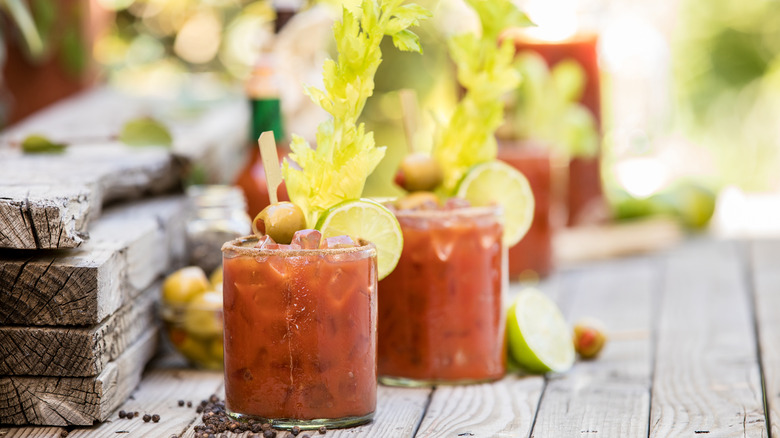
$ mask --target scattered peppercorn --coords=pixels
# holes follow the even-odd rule
[[[196,408],[196,412],[199,413],[203,413],[203,410],[204,412],[203,406],[199,406]]]
[[[266,438],[276,438],[277,433],[276,432],[276,431],[270,429],[265,431],[264,430],[263,437]]]
[[[268,423],[264,423],[261,425],[261,429],[264,431],[270,430],[271,429],[271,425]]]
[[[319,433],[322,434],[326,434],[327,430],[326,426],[321,426],[318,430]]]
[[[293,429],[292,427],[291,432],[293,436],[297,436],[300,434],[301,430],[299,426],[293,426]]]
[[[193,405],[191,401],[187,401],[187,407],[192,407],[192,405]]]
[[[69,434],[70,433],[66,430],[63,430],[62,432],[61,430],[60,437],[64,437],[63,438],[68,436]]]
[[[201,400],[200,405],[200,406],[205,407],[208,403],[208,401],[206,400]]]
[[[153,422],[158,423],[160,420],[160,416],[157,414],[155,414],[151,416]]]
[[[183,400],[179,400],[178,402],[178,406],[181,407],[183,407],[185,405],[185,401]]]
[[[124,410],[120,410],[118,414],[119,418],[121,419],[126,417],[126,412]]]
[[[144,422],[149,422],[151,420],[151,416],[148,414],[144,414],[143,419]]]
[[[140,415],[141,414],[137,411],[134,412],[134,417],[139,417]]]
[[[209,402],[213,404],[213,403],[217,403],[219,400],[219,398],[215,395],[211,395],[209,398]]]

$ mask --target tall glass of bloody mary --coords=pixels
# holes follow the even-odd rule
[[[378,368],[381,382],[388,385],[411,386],[483,382],[501,378],[505,372],[505,334],[504,313],[502,305],[507,272],[504,266],[506,255],[502,242],[501,208],[496,206],[425,210],[400,210],[395,213],[403,231],[404,248],[396,269],[379,284],[379,337]]]
[[[292,249],[286,245],[268,245],[257,249],[258,238],[252,237],[230,241],[223,246],[224,286],[224,330],[226,407],[234,417],[266,421],[277,428],[347,427],[371,421],[376,405],[376,293],[377,285],[376,248],[371,244],[354,247],[326,249]]]

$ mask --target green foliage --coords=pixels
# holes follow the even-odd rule
[[[290,157],[297,167],[285,159],[282,169],[290,199],[304,211],[308,223],[313,226],[322,212],[342,201],[360,198],[367,178],[384,156],[385,148],[376,147],[372,132],[366,132],[365,125],[356,123],[368,98],[373,94],[375,73],[382,60],[380,44],[384,36],[390,36],[395,46],[401,50],[422,51],[417,36],[408,29],[431,15],[428,11],[414,4],[402,5],[402,0],[363,0],[359,12],[354,13],[343,7],[343,20],[334,24],[334,35],[338,52],[338,61],[326,60],[323,69],[324,91],[310,86],[306,88],[307,95],[333,117],[319,125],[317,136],[317,146],[314,150],[300,136],[293,136]]]
[[[21,147],[24,154],[60,154],[64,152],[67,146],[65,143],[55,143],[45,136],[38,134],[28,135],[22,142]]]
[[[525,52],[518,57],[516,66],[523,76],[523,82],[511,98],[509,103],[507,123],[501,133],[503,136],[516,139],[529,139],[540,140],[564,156],[592,156],[597,152],[599,139],[595,118],[589,110],[579,103],[585,84],[585,74],[582,68],[576,61],[566,60],[558,63],[550,70],[542,57],[534,52]]]
[[[442,186],[445,195],[452,195],[458,182],[469,168],[476,164],[496,159],[497,145],[493,132],[503,123],[503,95],[517,87],[520,82],[520,75],[513,65],[515,50],[512,41],[506,40],[499,47],[498,36],[502,30],[511,26],[521,27],[530,25],[530,21],[525,14],[516,9],[510,0],[467,0],[478,15],[482,26],[482,37],[470,33],[454,36],[449,42],[450,54],[457,67],[457,79],[466,92],[447,122],[437,133],[434,142],[433,155],[444,171],[444,180]]]
[[[172,137],[167,127],[160,122],[150,117],[144,117],[131,120],[125,123],[119,135],[119,140],[129,146],[138,147],[157,146],[168,147],[172,147]]]

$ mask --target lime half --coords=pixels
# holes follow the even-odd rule
[[[504,208],[504,228],[503,243],[508,247],[514,246],[524,237],[531,225],[534,214],[534,199],[529,182],[523,174],[507,164],[500,161],[493,161],[477,165],[470,169],[458,185],[456,196],[466,199],[474,206],[482,206],[496,203]]]
[[[536,373],[544,373],[549,371],[560,372],[568,371],[574,363],[575,355],[571,332],[562,315],[557,305],[544,294],[535,290],[528,290],[520,293],[509,309],[507,321],[507,332],[509,351],[511,358],[528,371]]]
[[[316,227],[322,234],[323,238],[346,235],[372,242],[377,249],[378,280],[382,279],[392,272],[400,258],[403,246],[403,237],[400,225],[395,217],[387,208],[376,202],[366,199],[361,199],[342,202],[326,211],[319,220]]]

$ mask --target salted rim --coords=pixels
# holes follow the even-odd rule
[[[502,205],[489,205],[487,206],[478,206],[462,207],[454,209],[419,210],[410,209],[398,210],[391,210],[396,217],[413,218],[429,218],[450,217],[454,216],[459,217],[467,217],[500,215],[503,211]]]
[[[363,252],[367,252],[369,257],[376,257],[377,251],[374,244],[361,239],[357,242],[362,246],[343,248],[313,249],[268,249],[243,246],[243,243],[256,242],[260,239],[255,235],[251,235],[238,238],[224,243],[221,249],[223,253],[229,253],[232,255],[255,256],[276,256],[289,257],[300,256],[323,255],[333,255]]]

